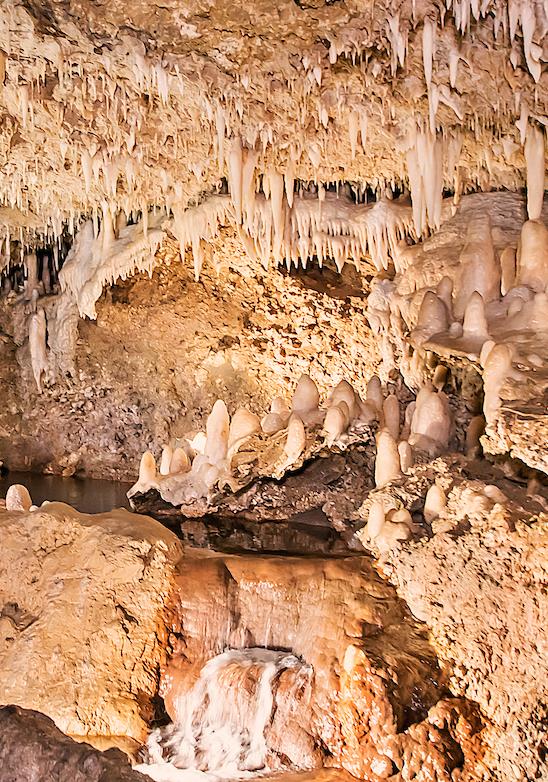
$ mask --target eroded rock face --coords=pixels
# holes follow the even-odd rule
[[[483,734],[487,749],[484,760],[494,779],[541,779],[548,771],[542,748],[546,741],[545,703],[546,699],[546,614],[548,607],[545,591],[547,573],[548,519],[544,497],[526,497],[524,490],[489,467],[457,457],[446,457],[415,467],[401,484],[375,492],[365,503],[362,516],[374,498],[386,506],[411,508],[418,527],[415,539],[382,558],[381,568],[415,615],[430,627],[432,641],[442,666],[448,666],[451,692],[475,701],[491,725]],[[426,492],[435,483],[447,495],[447,503],[429,523],[422,516]],[[365,529],[357,535],[366,542]]]
[[[243,247],[236,237],[225,233],[210,249],[218,275],[205,268],[199,283],[194,282],[189,268],[176,261],[173,246],[164,249],[171,268],[162,265],[151,281],[143,275],[114,289],[98,305],[98,322],[80,321],[75,375],[37,394],[25,348],[15,349],[21,332],[14,319],[18,307],[6,306],[1,312],[2,328],[14,338],[1,344],[0,389],[7,403],[0,413],[0,454],[11,469],[31,469],[134,480],[142,452],[149,447],[158,458],[163,444],[201,428],[217,397],[226,400],[232,414],[241,405],[263,414],[276,394],[287,397],[302,373],[309,372],[323,393],[342,378],[363,377],[362,391],[378,360],[377,348],[364,326],[365,282],[359,274],[350,270],[341,276],[329,268],[306,275],[266,274],[259,264],[242,264]],[[22,366],[23,383],[19,382],[15,353]]]
[[[2,551],[0,568],[0,697],[3,704],[13,703],[48,714],[63,732],[77,736],[116,736],[143,741],[153,712],[152,699],[156,693],[160,665],[165,660],[167,629],[166,605],[173,586],[174,566],[181,554],[180,544],[170,532],[151,519],[121,511],[95,516],[81,515],[66,505],[53,503],[31,512],[0,512]]]
[[[455,767],[471,772],[481,757],[477,722],[470,704],[449,699],[433,651],[421,626],[412,620],[392,589],[375,574],[369,559],[357,557],[337,560],[235,557],[192,553],[181,562],[178,589],[180,617],[175,653],[162,676],[162,691],[169,714],[177,717],[177,699],[192,687],[204,663],[227,648],[250,649],[257,646],[288,650],[314,669],[311,694],[303,698],[291,691],[291,673],[278,683],[275,699],[281,722],[274,719],[267,735],[275,768],[277,752],[302,766],[339,765],[361,778],[377,781],[400,771],[402,780],[412,779],[419,768],[428,767],[434,780],[449,780]],[[283,697],[294,701],[289,713]]]
[[[78,743],[62,733],[48,717],[35,711],[24,709],[17,706],[0,707],[0,761],[2,782],[28,782],[32,780],[50,780],[54,782],[145,782],[148,778],[131,769],[127,756],[119,750],[113,749],[101,752],[84,743]]]

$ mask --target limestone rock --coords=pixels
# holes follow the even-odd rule
[[[65,504],[52,503],[29,514],[0,512],[2,551],[0,566],[0,701],[38,710],[51,717],[62,731],[75,736],[121,736],[143,741],[153,711],[152,700],[156,692],[159,668],[164,659],[167,624],[166,606],[173,584],[174,569],[182,549],[175,536],[152,519],[122,511],[93,516],[81,515]]]
[[[546,742],[545,703],[548,677],[547,658],[542,652],[548,641],[544,619],[548,606],[544,585],[547,577],[548,518],[540,497],[528,498],[525,488],[505,479],[501,471],[474,463],[481,480],[467,478],[464,457],[448,457],[413,467],[402,483],[373,493],[359,512],[365,525],[373,503],[419,509],[431,491],[434,476],[438,492],[447,494],[446,504],[437,502],[436,519],[431,521],[432,536],[424,530],[388,557],[382,570],[408,604],[414,616],[426,623],[441,660],[448,665],[450,689],[454,695],[469,698],[477,702],[489,722],[483,736],[485,747],[484,761],[495,780],[543,778],[548,772],[545,755],[537,750]],[[365,541],[366,527],[357,534]],[[433,519],[427,507],[424,516]]]
[[[381,767],[411,781],[418,766],[434,764],[433,780],[448,780],[460,757],[465,770],[472,773],[481,757],[477,742],[479,722],[471,704],[446,698],[432,651],[419,624],[413,621],[394,590],[377,576],[368,558],[353,557],[344,559],[241,557],[207,554],[197,558],[187,557],[178,581],[179,645],[162,676],[162,692],[169,715],[177,715],[177,697],[188,690],[205,663],[225,649],[284,648],[312,667],[314,675],[310,694],[302,700],[293,689],[293,706],[283,724],[273,722],[266,734],[271,767],[279,768],[280,752],[292,758],[305,757],[313,768],[327,761],[361,778],[373,780]],[[455,719],[464,729],[459,739],[454,731]]]

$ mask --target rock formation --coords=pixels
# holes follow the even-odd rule
[[[119,510],[102,516],[82,516],[65,504],[52,503],[36,510],[0,511],[3,546],[0,573],[0,670],[2,703],[31,708],[49,715],[60,729],[75,737],[108,737],[143,741],[152,713],[159,669],[165,659],[168,622],[167,607],[173,586],[174,566],[182,551],[176,537],[155,521]]]
[[[102,753],[85,743],[78,743],[62,733],[49,718],[40,713],[15,706],[0,708],[0,760],[3,778],[12,782],[27,782],[31,779],[48,779],[57,782],[102,782],[107,779],[111,782],[146,782],[147,777],[131,769],[127,756],[121,751],[114,748]]]
[[[13,477],[0,516],[0,689],[2,701],[48,714],[69,735],[145,741],[140,758],[155,779],[182,768],[225,776],[246,772],[338,768],[370,782],[540,779],[546,776],[545,566],[548,456],[548,208],[545,194],[548,10],[542,0],[344,0],[282,0],[245,6],[225,0],[175,0],[96,3],[86,0],[3,0],[0,9],[0,468],[132,481],[131,506],[158,520],[119,511],[91,518],[55,503],[35,507],[21,477]],[[56,752],[69,772],[139,778],[86,749],[77,750],[36,716],[11,709],[0,711],[6,727],[0,748],[20,775],[34,740],[45,775]],[[154,730],[161,690],[172,722]]]
[[[330,560],[208,556],[198,559],[187,558],[178,583],[179,647],[163,674],[161,689],[169,715],[176,720],[189,687],[208,660],[223,661],[215,656],[231,646],[243,650],[222,678],[227,700],[234,698],[244,669],[248,671],[257,645],[269,648],[290,647],[302,665],[310,665],[315,674],[307,692],[305,682],[301,681],[302,695],[294,699],[291,713],[284,712],[283,687],[287,687],[286,697],[291,697],[291,676],[278,684],[276,715],[265,735],[270,768],[283,767],[283,757],[311,768],[326,764],[343,767],[359,778],[374,779],[378,773],[400,773],[403,779],[410,779],[420,764],[436,766],[439,779],[448,779],[460,753],[465,753],[464,769],[472,773],[479,758],[473,754],[479,726],[474,713],[463,701],[447,699],[441,671],[437,670],[435,656],[418,624],[414,622],[392,588],[376,576],[367,557]],[[168,732],[167,757],[189,746]],[[462,727],[453,732],[458,720]]]

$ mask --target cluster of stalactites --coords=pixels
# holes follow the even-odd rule
[[[508,38],[512,48],[510,56],[511,66],[516,67],[518,63],[518,56],[514,46],[520,27],[524,55],[527,67],[534,81],[538,83],[541,75],[541,63],[543,56],[542,42],[546,29],[548,13],[542,4],[519,0],[482,0],[449,0],[435,9],[427,9],[422,21],[422,53],[425,79],[430,90],[432,82],[433,65],[437,55],[436,44],[442,29],[448,26],[447,16],[451,17],[458,32],[465,37],[471,32],[472,23],[484,21],[490,16],[494,40],[503,44],[502,36]],[[410,23],[415,26],[418,21],[419,6],[413,2],[412,19],[402,20],[400,11],[386,17],[386,33],[391,55],[391,71],[394,76],[398,67],[403,67],[409,50],[408,41]],[[326,37],[330,43],[329,58],[331,64],[335,64],[340,56],[350,57],[356,62],[367,50],[367,35],[355,29],[350,32],[329,32]],[[455,45],[455,49],[442,53],[449,58],[451,87],[455,86],[458,63],[464,56]]]
[[[346,262],[356,263],[370,258],[377,271],[388,268],[391,259],[397,258],[400,245],[416,238],[411,207],[405,199],[395,200],[384,198],[372,204],[358,204],[344,192],[330,193],[320,186],[313,193],[302,191],[295,195],[293,178],[271,169],[262,176],[262,191],[257,190],[260,180],[253,163],[255,156],[247,150],[243,151],[238,143],[236,160],[231,162],[229,182],[230,196],[217,195],[209,197],[199,206],[185,210],[174,206],[173,230],[179,242],[182,256],[187,247],[191,248],[197,280],[203,264],[203,241],[211,240],[223,224],[235,225],[247,254],[266,268],[272,263],[305,268],[314,259],[321,265],[331,258],[340,272]]]
[[[284,181],[290,208],[292,196],[287,186],[297,167],[318,174],[327,153],[326,133],[347,134],[352,157],[368,151],[373,102],[359,101],[339,85],[321,92],[339,56],[369,59],[371,47],[367,25],[350,25],[328,33],[328,46],[317,45],[294,62],[292,78],[274,74],[300,109],[293,112],[300,130],[289,144],[278,145],[279,129],[263,115],[255,117],[253,96],[269,89],[269,77],[245,67],[233,78],[207,61],[208,77],[201,82],[196,58],[149,52],[139,39],[126,33],[98,54],[90,47],[34,35],[32,18],[20,7],[12,9],[0,16],[5,46],[0,55],[3,100],[7,110],[5,144],[8,151],[14,135],[43,134],[49,145],[47,157],[58,176],[48,178],[38,155],[31,155],[18,166],[0,173],[0,202],[27,212],[34,208],[52,236],[59,236],[66,221],[72,234],[81,213],[100,209],[103,200],[110,200],[117,210],[146,210],[151,203],[164,203],[169,211],[182,193],[184,206],[224,175],[230,180],[237,223],[243,215],[245,194],[252,166],[260,165],[270,183],[272,217],[266,215],[260,230],[259,256],[272,246],[275,257],[285,239],[279,223],[280,176]],[[420,52],[429,109],[407,151],[408,172],[400,171],[401,181],[408,177],[414,200],[414,229],[418,236],[439,224],[441,136],[440,106],[454,114],[456,126],[464,126],[474,118],[464,112],[459,80],[460,63],[473,68],[467,45],[484,43],[473,21],[491,29],[496,44],[508,47],[512,69],[520,65],[518,37],[532,83],[539,83],[547,15],[541,2],[452,0],[441,6],[414,4],[409,18],[401,11],[387,15],[378,45],[382,55],[365,76],[377,78],[387,52],[392,75],[404,70],[409,53],[409,36],[413,34],[413,50]],[[538,182],[538,153],[542,131],[535,116],[534,99],[516,91],[518,125],[528,158],[527,169]],[[75,130],[63,117],[70,96],[74,117],[83,120]],[[448,47],[445,34],[452,20],[458,34]],[[337,244],[331,251],[340,257],[355,248]],[[47,85],[56,84],[55,100],[44,100]],[[285,258],[310,257],[288,246]],[[309,133],[311,106],[315,105],[314,134]],[[422,112],[420,90],[412,114]],[[382,117],[382,133],[396,119]],[[187,127],[201,132],[176,132]],[[267,171],[274,160],[277,171]],[[102,107],[93,113],[89,105]]]
[[[414,125],[405,141],[407,169],[412,209],[405,199],[391,200],[385,197],[373,204],[357,204],[342,191],[335,194],[318,185],[314,193],[303,191],[295,195],[294,165],[289,164],[283,171],[270,167],[261,174],[257,167],[259,156],[256,151],[244,148],[239,137],[232,141],[227,161],[229,196],[211,196],[200,205],[186,210],[180,205],[174,205],[174,229],[183,255],[186,248],[191,247],[196,279],[203,265],[203,241],[209,241],[227,221],[235,224],[247,253],[266,267],[272,262],[305,267],[310,260],[316,259],[320,265],[328,258],[332,258],[340,272],[347,261],[354,262],[370,258],[378,271],[386,270],[392,260],[397,272],[401,271],[400,252],[409,240],[414,241],[439,228],[442,218],[443,191],[445,186],[452,187],[457,201],[460,184],[459,164],[462,144],[461,135],[454,134],[446,138],[440,133]],[[526,119],[524,142],[529,217],[537,220],[541,210],[544,184],[545,139],[544,129]]]
[[[100,226],[91,219],[83,224],[59,274],[59,281],[62,292],[71,296],[76,301],[81,317],[96,318],[95,304],[100,297],[105,285],[112,285],[119,279],[123,280],[137,272],[146,272],[151,275],[156,261],[155,255],[164,235],[160,224],[165,220],[165,213],[149,214],[146,210],[139,221],[129,226],[123,212],[119,212],[115,221],[108,203],[104,204],[102,219]]]

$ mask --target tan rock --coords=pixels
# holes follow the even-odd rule
[[[120,736],[143,740],[152,714],[151,701],[156,692],[158,671],[165,658],[167,623],[166,605],[173,585],[175,564],[181,555],[181,547],[175,536],[155,521],[120,510],[96,516],[81,515],[65,504],[53,503],[27,514],[0,512],[0,527],[2,534],[2,559],[0,569],[0,599],[4,624],[0,636],[0,690],[2,703],[31,708],[49,715],[63,732],[77,736]]]

